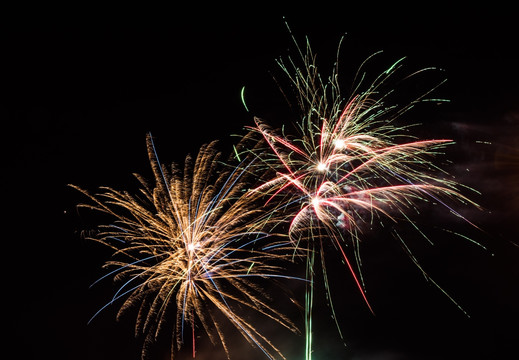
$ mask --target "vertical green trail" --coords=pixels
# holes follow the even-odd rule
[[[315,253],[314,248],[306,250],[309,252],[307,258],[306,277],[308,281],[305,298],[305,360],[311,360],[312,356],[312,313],[313,309],[314,287],[314,261]]]

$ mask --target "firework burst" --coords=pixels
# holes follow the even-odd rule
[[[152,343],[169,319],[174,320],[172,354],[178,351],[184,342],[185,328],[190,327],[192,332],[193,354],[195,358],[195,330],[198,323],[214,344],[220,343],[230,359],[230,354],[221,320],[225,319],[237,329],[249,343],[263,351],[268,358],[283,357],[280,351],[236,309],[252,310],[293,331],[297,331],[292,321],[269,305],[269,297],[251,278],[268,278],[285,277],[279,274],[280,267],[270,264],[271,260],[280,259],[284,256],[261,250],[262,241],[272,236],[257,227],[262,212],[255,206],[257,195],[245,195],[249,164],[245,158],[235,169],[221,164],[214,142],[202,147],[195,160],[187,156],[183,172],[174,165],[169,169],[159,164],[152,138],[147,136],[148,151],[155,182],[151,184],[138,175],[142,188],[139,196],[105,187],[100,195],[88,195],[95,205],[82,205],[109,214],[117,220],[114,224],[102,227],[100,235],[96,240],[115,248],[114,260],[107,262],[107,266],[116,268],[106,275],[124,282],[107,306],[117,299],[126,297],[120,313],[134,306],[139,306],[135,332],[146,334],[143,358],[146,354],[146,344]],[[276,243],[269,242],[269,247],[280,249]]]
[[[365,293],[358,250],[362,233],[386,219],[393,223],[408,222],[422,235],[426,237],[409,215],[416,211],[420,203],[429,202],[444,206],[445,210],[467,221],[454,207],[455,203],[471,206],[478,206],[461,193],[459,185],[433,162],[433,158],[454,142],[448,139],[418,140],[409,135],[409,126],[397,126],[397,120],[418,102],[425,101],[436,86],[413,99],[404,106],[388,105],[391,91],[384,90],[402,67],[403,58],[396,62],[366,86],[366,76],[360,67],[353,95],[347,98],[342,95],[339,86],[336,65],[331,76],[324,81],[317,69],[316,59],[308,43],[304,52],[295,43],[303,66],[290,58],[288,64],[280,60],[279,64],[296,90],[298,105],[302,115],[297,135],[287,135],[286,130],[276,131],[259,118],[255,118],[256,126],[252,129],[259,133],[267,145],[265,152],[257,154],[275,175],[253,190],[268,197],[267,203],[277,203],[276,211],[285,214],[285,222],[289,224],[288,234],[295,247],[306,249],[308,286],[306,301],[307,333],[306,357],[311,358],[311,325],[315,255],[319,256],[331,309],[334,313],[325,265],[325,254],[328,241],[338,250],[369,309],[373,311]],[[399,234],[395,231],[394,235],[402,242],[403,247],[425,276],[430,279]]]

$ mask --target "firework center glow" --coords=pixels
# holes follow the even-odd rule
[[[334,145],[336,150],[342,150],[346,148],[346,141],[343,139],[335,139],[334,141]]]
[[[324,172],[328,170],[328,168],[326,164],[322,162],[319,162],[316,167],[319,172]]]
[[[318,208],[320,205],[320,203],[321,199],[317,196],[316,196],[312,198],[311,202],[314,208]]]

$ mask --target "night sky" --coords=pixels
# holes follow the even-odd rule
[[[370,314],[344,266],[334,266],[332,278],[338,284],[335,299],[347,346],[338,338],[326,307],[320,308],[315,327],[315,359],[393,360],[398,359],[497,359],[517,352],[519,315],[517,214],[519,195],[519,60],[517,19],[512,8],[480,8],[437,4],[381,8],[373,4],[327,8],[323,2],[313,6],[278,8],[261,2],[233,7],[190,5],[186,8],[62,6],[5,9],[2,13],[1,40],[0,116],[4,129],[3,189],[8,201],[4,211],[3,290],[7,348],[23,359],[140,359],[140,340],[133,337],[134,315],[116,321],[117,303],[86,325],[91,316],[110,299],[118,287],[108,279],[89,289],[90,285],[105,273],[101,268],[111,251],[83,238],[95,231],[97,217],[74,206],[87,200],[66,184],[74,184],[90,190],[105,185],[120,189],[137,190],[134,172],[151,178],[145,143],[146,132],[153,133],[162,163],[179,162],[209,140],[220,139],[223,149],[258,116],[278,125],[291,116],[289,109],[273,77],[284,78],[274,60],[294,50],[284,17],[300,41],[307,34],[320,63],[325,67],[333,63],[340,38],[345,34],[340,60],[347,90],[349,77],[362,61],[377,50],[385,50],[378,64],[379,72],[404,55],[410,70],[432,66],[445,69],[436,79],[449,79],[435,94],[452,102],[441,106],[419,107],[411,118],[424,123],[420,135],[452,138],[458,142],[448,155],[456,162],[449,168],[460,181],[483,192],[473,197],[485,210],[468,214],[481,231],[465,227],[432,212],[431,219],[460,229],[487,247],[487,251],[461,239],[438,234],[433,247],[418,237],[413,245],[431,276],[466,309],[469,319],[423,277],[395,241],[374,236],[365,242],[364,265],[368,293],[377,316]],[[305,338],[282,332],[269,335],[279,343],[282,338],[290,360],[301,359]],[[261,359],[261,353],[246,346],[236,336],[237,359]],[[198,359],[221,359],[215,354],[201,347]],[[244,86],[249,113],[243,106],[239,93]]]

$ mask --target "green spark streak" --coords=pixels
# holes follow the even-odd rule
[[[386,75],[392,72],[397,66],[399,64],[404,60],[406,59],[406,57],[402,57],[402,58],[398,60],[389,68],[385,71],[385,73]]]
[[[247,112],[249,112],[249,110],[246,104],[244,94],[245,96],[245,86],[243,86],[241,90],[241,99],[244,106]]]
[[[233,144],[233,149],[235,153],[235,155],[238,161],[241,162],[241,159],[237,150],[235,146]]]
[[[253,261],[247,271],[247,274],[248,276],[253,267],[255,263]]]

